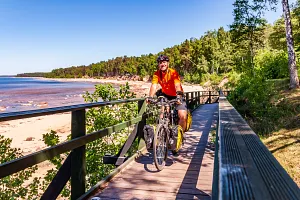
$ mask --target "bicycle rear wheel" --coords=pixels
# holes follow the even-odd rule
[[[166,161],[168,153],[167,144],[166,131],[165,133],[164,127],[160,124],[158,124],[154,137],[153,144],[153,151],[154,161],[156,168],[160,171],[164,168]]]

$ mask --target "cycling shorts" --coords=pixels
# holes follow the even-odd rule
[[[176,110],[187,110],[187,106],[186,101],[182,100],[182,104],[176,104]],[[162,93],[160,93],[160,95],[165,97],[169,100],[177,99],[176,98],[176,96],[172,96]]]

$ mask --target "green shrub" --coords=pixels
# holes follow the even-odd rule
[[[61,166],[63,162],[69,154],[69,151],[50,160],[54,167],[53,169],[47,171],[47,173],[41,182],[41,178],[32,178],[33,173],[38,169],[37,166],[32,167],[4,178],[0,179],[0,199],[38,199],[42,195],[38,192],[45,191],[45,190],[51,182]],[[133,127],[129,127],[118,132],[114,132],[108,135],[86,145],[86,151],[87,173],[86,178],[87,188],[91,187],[108,175],[116,167],[113,165],[103,164],[103,155],[108,154],[115,155],[121,148],[125,142],[130,131],[132,131]],[[91,133],[122,122],[127,121],[137,116],[137,102],[130,103],[127,103],[109,106],[94,108],[87,110],[86,115],[87,134]],[[109,101],[136,98],[135,94],[131,92],[128,83],[116,90],[112,85],[96,85],[94,93],[87,92],[84,96],[86,102]],[[0,135],[0,155],[1,153],[0,163],[4,163],[23,156],[20,149],[11,148],[11,139],[6,139]],[[59,138],[56,132],[52,130],[49,133],[43,134],[43,140],[47,146],[53,146],[60,143]],[[68,182],[61,193],[59,197],[70,197],[70,182]],[[138,143],[135,141],[131,148],[128,152],[126,156],[130,156],[134,154],[138,147]]]
[[[184,78],[184,80],[182,81],[190,83],[199,84],[201,81],[201,77],[199,73],[195,73],[193,74],[189,73],[185,73]]]
[[[37,169],[37,166],[33,166],[21,171],[16,173],[0,179],[0,199],[38,199],[39,196],[38,191],[40,184],[40,178],[31,178],[34,173]],[[4,137],[5,136],[0,135],[0,164],[5,163],[23,156],[20,149],[12,148],[11,145],[12,140]]]
[[[256,122],[261,121],[265,122],[264,128],[268,129],[268,122],[264,120],[264,116],[269,115],[270,110],[272,106],[269,101],[270,98],[273,94],[272,86],[268,85],[265,80],[261,76],[252,77],[248,75],[242,75],[240,81],[234,91],[231,92],[228,99],[232,104],[247,121],[251,124],[251,120]],[[255,130],[263,133],[265,130]]]
[[[285,78],[289,76],[288,63],[288,57],[287,53],[281,50],[280,51],[276,50],[271,50],[265,49],[263,50],[259,50],[257,54],[254,59],[255,65],[255,69],[262,74],[262,76],[268,79],[272,79]]]
[[[87,188],[92,187],[110,173],[116,166],[108,164],[103,164],[103,156],[107,154],[116,155],[126,141],[129,131],[133,128],[127,128],[119,132],[114,132],[107,136],[101,138],[86,145],[86,155],[87,173],[86,178]],[[87,134],[91,133],[128,120],[137,116],[137,102],[122,104],[88,109],[86,113],[86,122]],[[101,101],[109,101],[136,98],[135,94],[131,92],[128,83],[126,85],[120,86],[119,90],[115,89],[112,85],[95,85],[95,89],[94,93],[87,92],[84,96],[85,101],[91,103]],[[51,161],[57,168],[49,170],[45,178],[44,186],[49,184],[57,172],[63,161],[68,154],[63,154],[51,160]],[[45,143],[49,146],[55,145],[59,143],[58,135],[55,131],[43,135]],[[63,197],[70,197],[70,183],[68,183],[60,195]],[[136,152],[137,148],[137,143],[134,144],[127,154],[129,156]]]
[[[211,74],[203,74],[200,84],[200,85],[204,86],[202,85],[205,85],[205,83],[210,82],[210,85],[215,88],[217,87],[223,78],[224,76],[223,74],[217,75],[219,74],[213,73]]]
[[[267,80],[263,77],[258,75],[254,77],[249,75],[242,75],[240,80],[236,88],[232,91],[228,97],[228,99],[230,102],[246,120],[251,127],[257,134],[262,135],[266,135],[285,126],[284,122],[282,120],[283,117],[288,116],[292,116],[294,112],[292,107],[288,105],[278,91],[283,88],[277,86],[279,85],[278,81],[271,81]],[[279,84],[286,83],[286,80],[281,80]]]
[[[223,75],[219,75],[215,73],[211,74],[210,73],[209,80],[211,81],[212,85],[218,85],[221,81],[223,79]]]
[[[232,89],[231,88],[237,87],[236,86],[238,83],[241,77],[241,74],[238,73],[234,71],[230,71],[232,72],[225,74],[225,77],[229,78],[228,79],[228,84],[227,82],[224,86],[224,88]]]
[[[86,145],[86,150],[87,172],[87,188],[91,187],[101,180],[104,177],[110,173],[115,167],[114,165],[103,164],[103,155],[108,154],[115,155],[119,150],[127,139],[128,129],[122,131],[117,133],[113,133],[106,137],[101,138]],[[129,120],[137,116],[137,103],[136,102],[132,103],[120,104],[118,105],[101,107],[97,108],[93,108],[87,111],[86,115],[87,121],[87,133],[89,133],[100,130],[113,125]],[[92,94],[87,92],[84,97],[86,102],[95,102],[101,99],[104,101],[110,101],[120,99],[128,99],[136,97],[134,93],[130,92],[130,89],[128,83],[124,86],[121,86],[118,91],[110,85],[96,85],[96,91]],[[134,151],[130,151],[129,154],[133,152]]]

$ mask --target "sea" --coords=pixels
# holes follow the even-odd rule
[[[0,77],[0,113],[7,112],[12,112],[38,109],[71,105],[85,103],[83,96],[86,92],[93,92],[95,83],[89,82],[68,82],[35,78],[4,77]]]

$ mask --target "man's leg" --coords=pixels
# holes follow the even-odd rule
[[[178,110],[179,121],[178,123],[182,128],[184,132],[186,129],[187,115],[187,110]]]
[[[182,104],[177,105],[176,108],[178,112],[179,121],[178,123],[182,128],[184,132],[185,132],[187,124],[187,105],[185,101],[183,101]]]
[[[163,119],[164,114],[165,106],[161,106],[160,117],[160,119]]]

